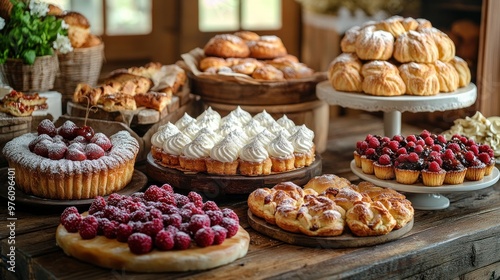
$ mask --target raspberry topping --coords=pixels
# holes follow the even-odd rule
[[[97,236],[98,224],[97,218],[91,215],[89,215],[82,219],[82,220],[79,225],[78,230],[79,233],[83,240],[84,239],[91,239]]]
[[[194,239],[196,243],[199,247],[206,247],[212,245],[214,240],[215,234],[212,228],[208,226],[205,226],[196,231],[195,236],[194,234]]]
[[[385,155],[381,155],[378,161],[380,163],[378,164],[385,165],[390,165],[391,163],[391,157],[390,159],[389,155],[383,154]]]
[[[221,244],[225,241],[227,234],[228,231],[223,227],[219,225],[211,226],[214,233],[214,236],[213,245],[215,245]]]
[[[491,160],[490,156],[485,152],[483,152],[478,155],[478,159],[482,162],[486,164],[490,164]]]
[[[237,221],[228,217],[224,217],[221,223],[221,226],[225,228],[228,232],[227,233],[227,237],[229,238],[235,235],[237,232],[239,228],[239,225]]]
[[[174,248],[177,249],[182,250],[187,249],[190,247],[191,241],[191,237],[186,233],[182,231],[179,231],[175,233],[174,240]]]
[[[170,250],[174,248],[174,237],[175,233],[171,231],[166,230],[162,230],[156,235],[155,240],[155,246],[160,250],[165,251]]]
[[[441,168],[438,162],[434,161],[430,162],[428,167],[428,171],[433,172],[440,172],[441,170]]]
[[[43,119],[39,124],[37,128],[38,135],[45,134],[46,134],[51,137],[54,137],[57,133],[57,129],[54,124],[53,122],[48,119]]]
[[[138,232],[131,234],[128,238],[127,242],[131,252],[135,254],[144,254],[149,252],[152,250],[153,246],[152,238],[149,236],[143,233],[136,233]]]

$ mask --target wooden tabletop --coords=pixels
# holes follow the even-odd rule
[[[14,216],[8,216],[6,199],[0,200],[2,275],[1,279],[158,279],[174,278],[205,279],[211,278],[224,279],[260,279],[264,278],[281,279],[405,279],[498,279],[500,272],[500,182],[493,186],[476,191],[446,194],[451,203],[447,209],[427,211],[416,209],[413,228],[406,234],[397,240],[368,247],[333,249],[297,246],[278,241],[253,230],[248,223],[247,214],[246,195],[227,196],[216,200],[219,205],[233,209],[240,218],[240,224],[249,232],[251,239],[247,255],[227,265],[206,271],[156,274],[143,274],[105,269],[81,262],[65,255],[55,242],[55,231],[62,209],[39,208],[16,205]],[[360,179],[350,171],[349,164],[352,158],[352,144],[346,137],[340,138],[333,137],[326,152],[322,154],[323,173],[333,173],[358,183]],[[12,255],[11,247],[15,247],[15,261],[9,264]],[[372,127],[375,133],[383,128],[378,124]],[[15,263],[15,273],[7,271]],[[16,229],[7,227],[14,224]],[[17,220],[7,220],[13,217]]]

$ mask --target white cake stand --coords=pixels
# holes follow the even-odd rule
[[[343,92],[333,89],[330,82],[327,80],[317,84],[316,89],[316,94],[318,98],[331,105],[338,105],[344,107],[372,112],[381,111],[384,113],[384,136],[392,137],[401,133],[401,118],[402,112],[425,112],[444,111],[464,108],[474,104],[477,97],[477,87],[472,83],[465,87],[459,88],[457,91],[449,93],[442,93],[432,96],[412,96],[408,95],[398,96],[375,96],[363,93]],[[467,191],[485,187],[484,183],[474,182],[466,182],[465,186],[427,187],[414,185],[410,186],[406,185],[402,185],[390,181],[380,180],[373,176],[371,177],[356,169],[351,165],[352,171],[361,178],[379,185],[411,193],[409,197],[413,204],[415,209],[428,210],[443,209],[449,207],[449,199],[441,195],[439,192]],[[496,173],[498,178],[498,169],[496,169]]]
[[[407,95],[399,96],[375,96],[362,93],[357,93],[336,91],[328,80],[319,83],[316,87],[316,94],[318,98],[331,105],[338,105],[344,107],[372,112],[379,111],[384,112],[384,135],[390,137],[401,133],[401,116],[402,112],[425,112],[444,111],[464,108],[474,104],[477,97],[477,87],[472,83],[465,87],[459,88],[457,91],[449,93],[442,93],[432,96],[411,96]]]
[[[427,187],[420,183],[411,185],[400,184],[393,180],[384,180],[376,178],[374,175],[365,174],[360,168],[356,167],[354,160],[350,164],[351,170],[362,179],[371,182],[376,185],[404,192],[408,192],[407,197],[412,203],[413,209],[426,210],[437,210],[447,208],[450,204],[449,199],[440,194],[442,193],[465,192],[482,189],[493,185],[500,179],[500,171],[495,167],[490,175],[486,176],[481,181],[465,181],[464,183],[455,185],[446,185],[435,187]]]

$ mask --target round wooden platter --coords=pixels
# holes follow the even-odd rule
[[[150,153],[148,153],[146,164],[147,165],[146,172],[149,177],[159,182],[170,184],[172,187],[200,192],[212,197],[228,194],[248,194],[258,188],[266,187],[270,188],[281,182],[287,181],[291,181],[300,186],[305,184],[312,178],[321,174],[322,168],[321,159],[317,154],[314,162],[310,166],[283,173],[260,176],[224,175],[215,175],[199,172],[187,172],[176,169],[163,166],[159,164],[155,161]]]
[[[61,207],[75,206],[77,207],[90,205],[94,199],[66,200],[61,200],[44,198],[28,194],[16,189],[15,199],[17,203],[32,206],[37,206],[52,207],[56,208]],[[133,193],[141,191],[145,187],[147,183],[148,177],[142,172],[135,169],[131,181],[122,189],[116,192],[117,193],[123,195],[130,195]],[[8,168],[0,168],[0,176],[3,180],[0,186],[3,189],[0,193],[0,197],[7,198],[7,194],[8,184],[7,176]]]
[[[320,248],[347,248],[371,246],[384,243],[401,238],[413,228],[414,219],[413,219],[402,228],[392,231],[386,235],[365,237],[358,237],[352,234],[348,229],[340,236],[326,237],[320,237],[308,236],[303,234],[287,232],[276,226],[268,223],[263,219],[256,216],[248,209],[248,221],[251,227],[258,232],[289,244],[301,246]]]

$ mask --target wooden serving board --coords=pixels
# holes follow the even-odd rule
[[[151,178],[162,183],[167,183],[176,188],[200,192],[210,197],[214,197],[226,194],[248,194],[258,188],[266,187],[270,188],[281,182],[287,181],[291,181],[299,185],[304,185],[312,178],[321,174],[322,165],[320,156],[316,156],[315,160],[310,166],[287,172],[263,176],[223,175],[215,175],[199,172],[186,172],[173,168],[165,167],[155,162],[151,154],[148,152],[146,164],[146,174]]]
[[[268,223],[264,220],[256,216],[248,209],[248,222],[253,229],[272,238],[294,245],[319,248],[346,248],[371,246],[384,243],[401,238],[413,228],[414,219],[413,219],[402,228],[397,230],[394,230],[385,235],[365,237],[358,237],[352,234],[348,229],[340,236],[328,237],[316,237],[304,235],[305,234],[287,232],[277,226]]]

